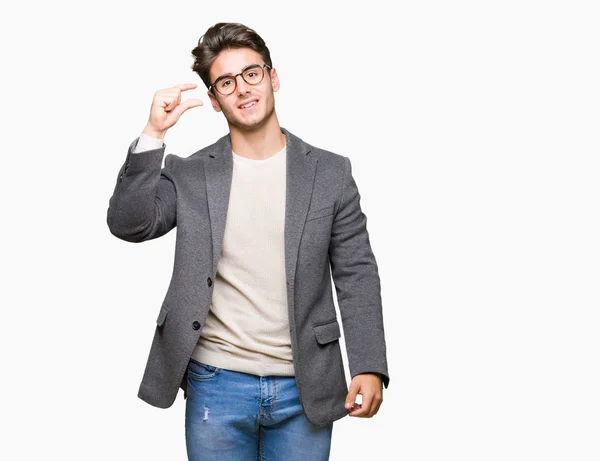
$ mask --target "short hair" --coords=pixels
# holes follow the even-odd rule
[[[264,40],[252,29],[240,23],[226,23],[222,22],[214,25],[208,29],[200,38],[197,46],[191,51],[192,55],[195,59],[191,69],[196,72],[200,77],[208,89],[211,85],[210,78],[210,69],[213,63],[221,52],[228,49],[249,48],[260,54],[264,61],[269,66],[269,70],[272,66],[270,52]],[[214,87],[212,90],[214,95]]]

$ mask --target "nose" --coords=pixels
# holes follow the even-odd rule
[[[236,88],[239,95],[243,94],[248,93],[248,88],[249,86],[247,82],[243,79],[241,75],[235,76],[236,80]]]

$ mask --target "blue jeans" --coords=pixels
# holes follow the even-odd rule
[[[185,432],[187,453],[189,461],[252,461],[256,460],[317,461],[329,459],[333,422],[323,426],[316,426],[307,420],[299,399],[295,376],[260,376],[212,366],[190,359],[188,366],[187,391],[185,418]]]

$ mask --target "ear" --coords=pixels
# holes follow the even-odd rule
[[[219,103],[217,99],[213,94],[211,91],[207,91],[207,95],[208,95],[211,102],[212,106],[216,112],[220,112],[221,110],[221,108]]]
[[[278,75],[276,69],[273,67],[270,72],[272,87],[274,92],[278,91],[280,87],[280,83]]]

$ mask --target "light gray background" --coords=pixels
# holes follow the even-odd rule
[[[191,50],[207,27],[221,21],[240,21],[257,30],[267,42],[282,83],[275,102],[281,124],[308,142],[351,158],[381,275],[391,383],[379,413],[372,419],[345,418],[335,423],[331,460],[597,460],[600,456],[599,292],[600,252],[598,125],[600,117],[598,11],[592,1],[426,1],[393,3],[376,0],[355,5],[351,2],[169,2],[39,2],[2,7],[2,235],[3,297],[1,331],[3,459],[122,460],[185,460],[183,395],[169,410],[154,409],[136,397],[159,309],[172,272],[175,233],[144,244],[130,244],[112,237],[105,222],[107,205],[129,144],[145,125],[155,90],[190,81],[200,86],[183,97],[200,97],[206,105],[188,111],[166,136],[167,152],[187,156],[228,132],[224,117],[212,110],[200,79],[191,70]]]

